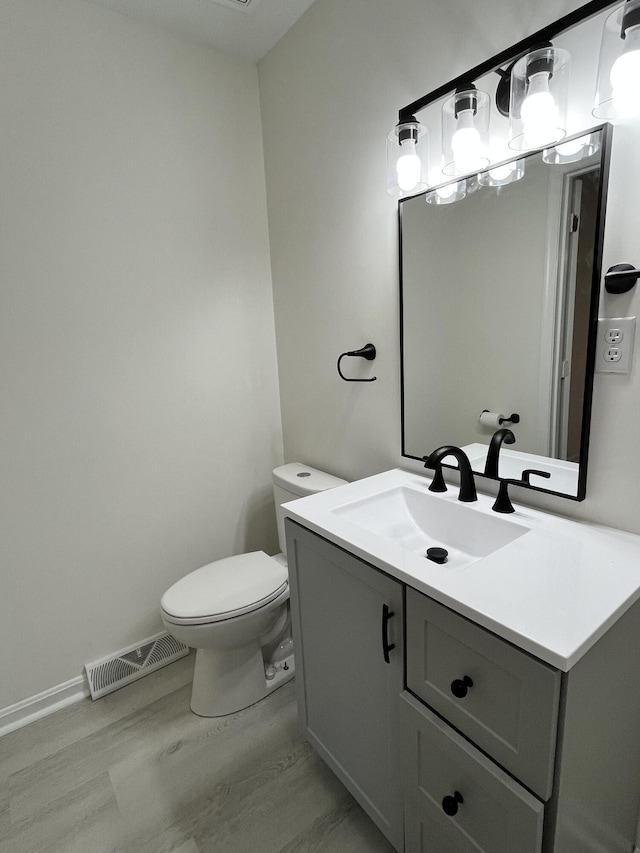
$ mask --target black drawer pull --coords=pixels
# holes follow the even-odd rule
[[[387,664],[390,664],[389,652],[395,648],[395,644],[388,642],[388,624],[390,619],[395,615],[385,603],[382,612],[382,646],[384,659]]]
[[[451,693],[457,698],[461,699],[466,697],[469,688],[474,686],[471,678],[465,675],[462,679],[456,679],[451,684]]]
[[[453,796],[446,796],[443,798],[442,805],[443,810],[448,816],[452,817],[456,815],[458,811],[458,806],[464,802],[462,795],[458,791],[454,791]]]

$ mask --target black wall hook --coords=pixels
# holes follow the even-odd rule
[[[635,268],[629,264],[616,264],[608,269],[605,275],[605,288],[608,293],[617,294],[625,293],[632,289],[635,285],[637,280],[640,276],[640,270]]]
[[[337,362],[337,368],[340,378],[347,382],[371,382],[376,381],[377,377],[375,376],[367,379],[349,378],[344,376],[341,370],[341,360],[346,356],[357,357],[361,357],[372,362],[376,357],[376,349],[374,345],[369,343],[357,350],[345,352],[340,355]]]

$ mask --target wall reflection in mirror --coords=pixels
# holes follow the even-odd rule
[[[482,175],[400,201],[401,249],[403,409],[403,455],[420,459],[439,445],[452,444],[466,448],[475,472],[484,473],[488,444],[499,422],[481,413],[519,414],[519,423],[505,423],[515,434],[516,443],[501,449],[498,477],[520,479],[524,468],[549,472],[549,479],[531,477],[531,486],[577,499],[584,499],[600,266],[610,127],[605,127],[556,149],[535,153]]]

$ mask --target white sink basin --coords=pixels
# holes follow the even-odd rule
[[[286,516],[379,570],[448,607],[562,671],[568,672],[633,602],[640,600],[640,537],[571,520],[521,505],[517,498],[513,515],[500,515],[492,511],[494,497],[479,492],[477,502],[458,502],[458,486],[450,486],[446,493],[429,493],[430,478],[398,468],[283,504]],[[448,562],[440,566],[424,557],[427,547],[445,547],[449,553]]]
[[[389,540],[413,553],[424,555],[428,547],[445,548],[448,552],[447,565],[452,568],[468,565],[491,554],[529,531],[527,527],[504,517],[477,512],[468,505],[427,491],[403,485],[330,509],[331,513]]]

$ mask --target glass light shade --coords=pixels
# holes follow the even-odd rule
[[[557,145],[552,148],[545,149],[542,154],[543,162],[553,165],[575,162],[588,158],[596,154],[599,149],[600,145],[599,141],[600,137],[600,133],[592,133],[568,140]]]
[[[443,103],[442,110],[442,143],[443,165],[442,170],[445,175],[460,176],[480,171],[490,163],[487,155],[489,134],[490,98],[488,94],[471,86],[461,88]]]
[[[462,180],[445,184],[429,192],[425,196],[426,203],[441,205],[453,203],[462,199],[467,195],[467,181]]]
[[[428,145],[428,137],[426,128],[416,120],[397,124],[389,133],[387,137],[387,187],[390,194],[397,197],[418,193],[427,189]]]
[[[640,0],[629,0],[607,17],[602,34],[595,101],[592,112],[595,117],[607,119],[622,119],[640,116]]]
[[[465,178],[464,182],[465,186],[465,191],[466,195],[470,195],[480,189],[480,185],[477,174]]]
[[[481,173],[478,177],[480,185],[484,186],[501,187],[517,181],[524,177],[525,171],[525,159],[521,158],[494,166]]]
[[[521,151],[533,150],[554,144],[566,136],[566,111],[571,57],[568,51],[550,46],[534,49],[514,64],[511,74],[509,148]]]

